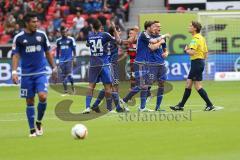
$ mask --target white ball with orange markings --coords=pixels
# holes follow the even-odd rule
[[[77,124],[72,128],[71,132],[72,136],[76,139],[85,139],[86,138],[88,134],[88,130],[87,130],[86,126],[85,126],[82,124]]]

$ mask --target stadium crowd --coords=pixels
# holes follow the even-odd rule
[[[51,42],[55,42],[57,38],[61,37],[60,30],[61,26],[67,27],[74,38],[78,41],[82,41],[86,40],[87,35],[91,28],[90,26],[94,19],[99,19],[102,23],[106,32],[110,25],[110,21],[114,21],[122,30],[125,30],[124,23],[126,21],[128,21],[129,5],[132,0],[0,0],[0,44],[12,43],[13,37],[23,29],[25,23],[23,18],[25,14],[29,11],[34,11],[38,14],[39,24],[39,28],[47,33],[48,37]]]

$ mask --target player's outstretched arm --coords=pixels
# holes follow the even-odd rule
[[[19,54],[14,54],[12,57],[12,80],[14,84],[18,84],[18,80],[17,69],[19,62],[20,57]]]
[[[121,40],[122,41],[119,35],[117,30],[116,29],[115,23],[113,22],[111,22],[111,26],[113,27],[114,31],[114,33],[113,33],[117,43],[120,44],[121,44]]]

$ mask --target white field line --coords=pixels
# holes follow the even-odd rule
[[[27,120],[25,116],[25,113],[15,112],[17,113],[6,113],[0,114],[0,122],[12,122],[21,121],[25,121]],[[48,113],[47,115],[46,113],[44,120],[61,120],[57,118],[54,113]],[[16,116],[19,115],[22,117],[15,117],[12,119],[8,118],[8,119],[3,118],[2,120],[1,117],[4,116]],[[225,107],[219,106],[215,106],[215,111],[223,110],[224,108]],[[104,116],[111,117],[113,117],[119,114],[105,114]],[[190,110],[194,113],[199,112],[205,112],[202,110]],[[168,111],[164,111],[166,112],[162,112],[162,114],[167,114],[172,113],[174,112]],[[189,106],[203,106],[201,105],[186,105]],[[149,114],[153,113],[157,113],[155,112],[149,112]],[[128,114],[132,114],[130,113],[132,112],[128,113]],[[137,112],[133,112],[131,113],[135,113]],[[99,116],[97,119],[100,118]],[[101,117],[103,117],[102,115]]]

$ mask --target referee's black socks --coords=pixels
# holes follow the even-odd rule
[[[208,96],[206,91],[202,88],[198,90],[199,95],[203,98],[206,103],[208,107],[210,106],[214,106],[213,105],[210,100]]]
[[[185,104],[189,97],[190,97],[191,93],[191,89],[187,88],[185,88],[184,94],[182,99],[180,103],[179,104],[178,103],[179,107],[184,107]]]

